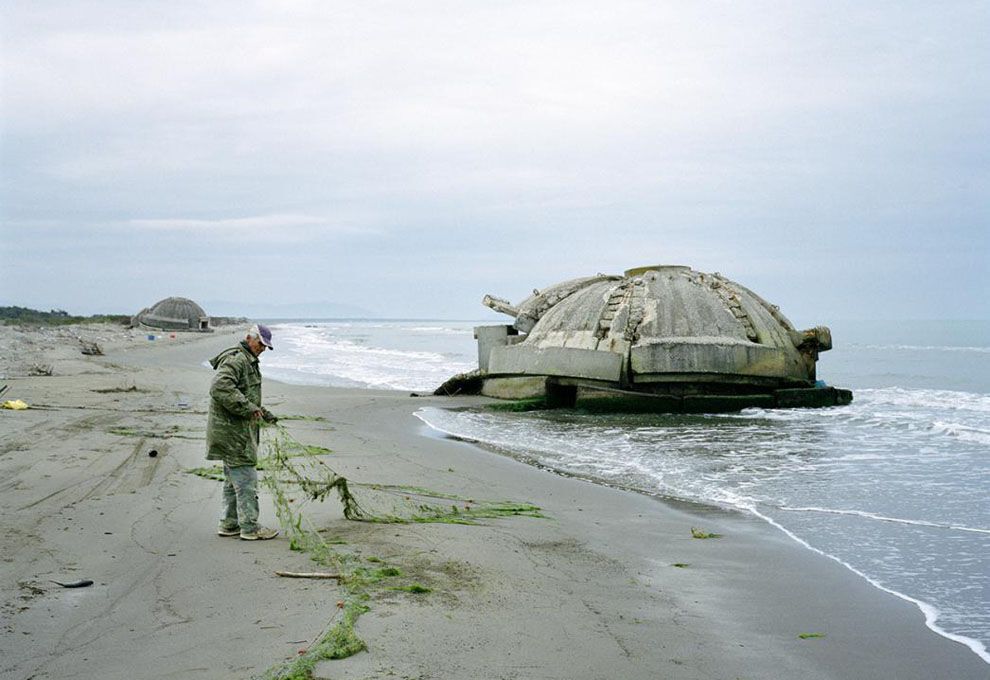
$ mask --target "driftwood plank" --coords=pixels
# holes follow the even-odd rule
[[[294,572],[277,570],[273,573],[281,577],[294,578],[323,579],[341,579],[343,575],[323,572]]]

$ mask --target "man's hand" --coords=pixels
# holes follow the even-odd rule
[[[267,410],[263,412],[262,417],[267,423],[272,424],[277,424],[278,419],[275,415]]]
[[[252,412],[251,417],[254,420],[264,418],[264,414],[262,410],[261,409],[257,409]]]

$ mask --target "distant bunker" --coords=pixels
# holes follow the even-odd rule
[[[168,297],[141,311],[132,318],[132,326],[154,330],[165,331],[180,331],[212,332],[210,318],[198,304],[188,298],[180,297]]]
[[[628,270],[624,275],[599,275],[566,281],[535,292],[516,306],[488,294],[483,301],[486,306],[516,318],[511,325],[477,326],[479,369],[472,381],[487,396],[505,399],[544,398],[547,406],[635,412],[701,413],[734,411],[748,407],[824,407],[851,403],[853,393],[816,382],[816,364],[819,353],[832,348],[831,332],[824,326],[799,331],[772,305],[745,287],[718,274],[701,273],[685,266],[657,265]]]

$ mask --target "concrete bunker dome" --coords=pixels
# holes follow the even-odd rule
[[[210,318],[200,305],[190,299],[182,297],[168,297],[141,311],[133,318],[133,325],[157,330],[170,331],[188,331],[211,332]]]
[[[849,402],[851,392],[831,389],[805,394],[820,403],[790,404],[799,390],[815,390],[817,356],[832,347],[830,330],[823,326],[798,331],[777,308],[747,288],[716,273],[704,273],[680,265],[655,265],[628,270],[622,275],[603,274],[565,281],[537,291],[517,305],[489,295],[482,303],[516,318],[512,325],[476,328],[484,394],[509,398],[543,395],[567,405],[575,400],[578,390],[634,393],[663,399],[652,403],[656,410],[730,410],[750,405],[829,405]]]

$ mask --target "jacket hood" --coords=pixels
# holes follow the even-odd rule
[[[257,361],[257,356],[256,358],[243,341],[239,345],[224,350],[208,361],[215,371],[219,366],[223,360],[239,351],[244,351],[252,361]]]

